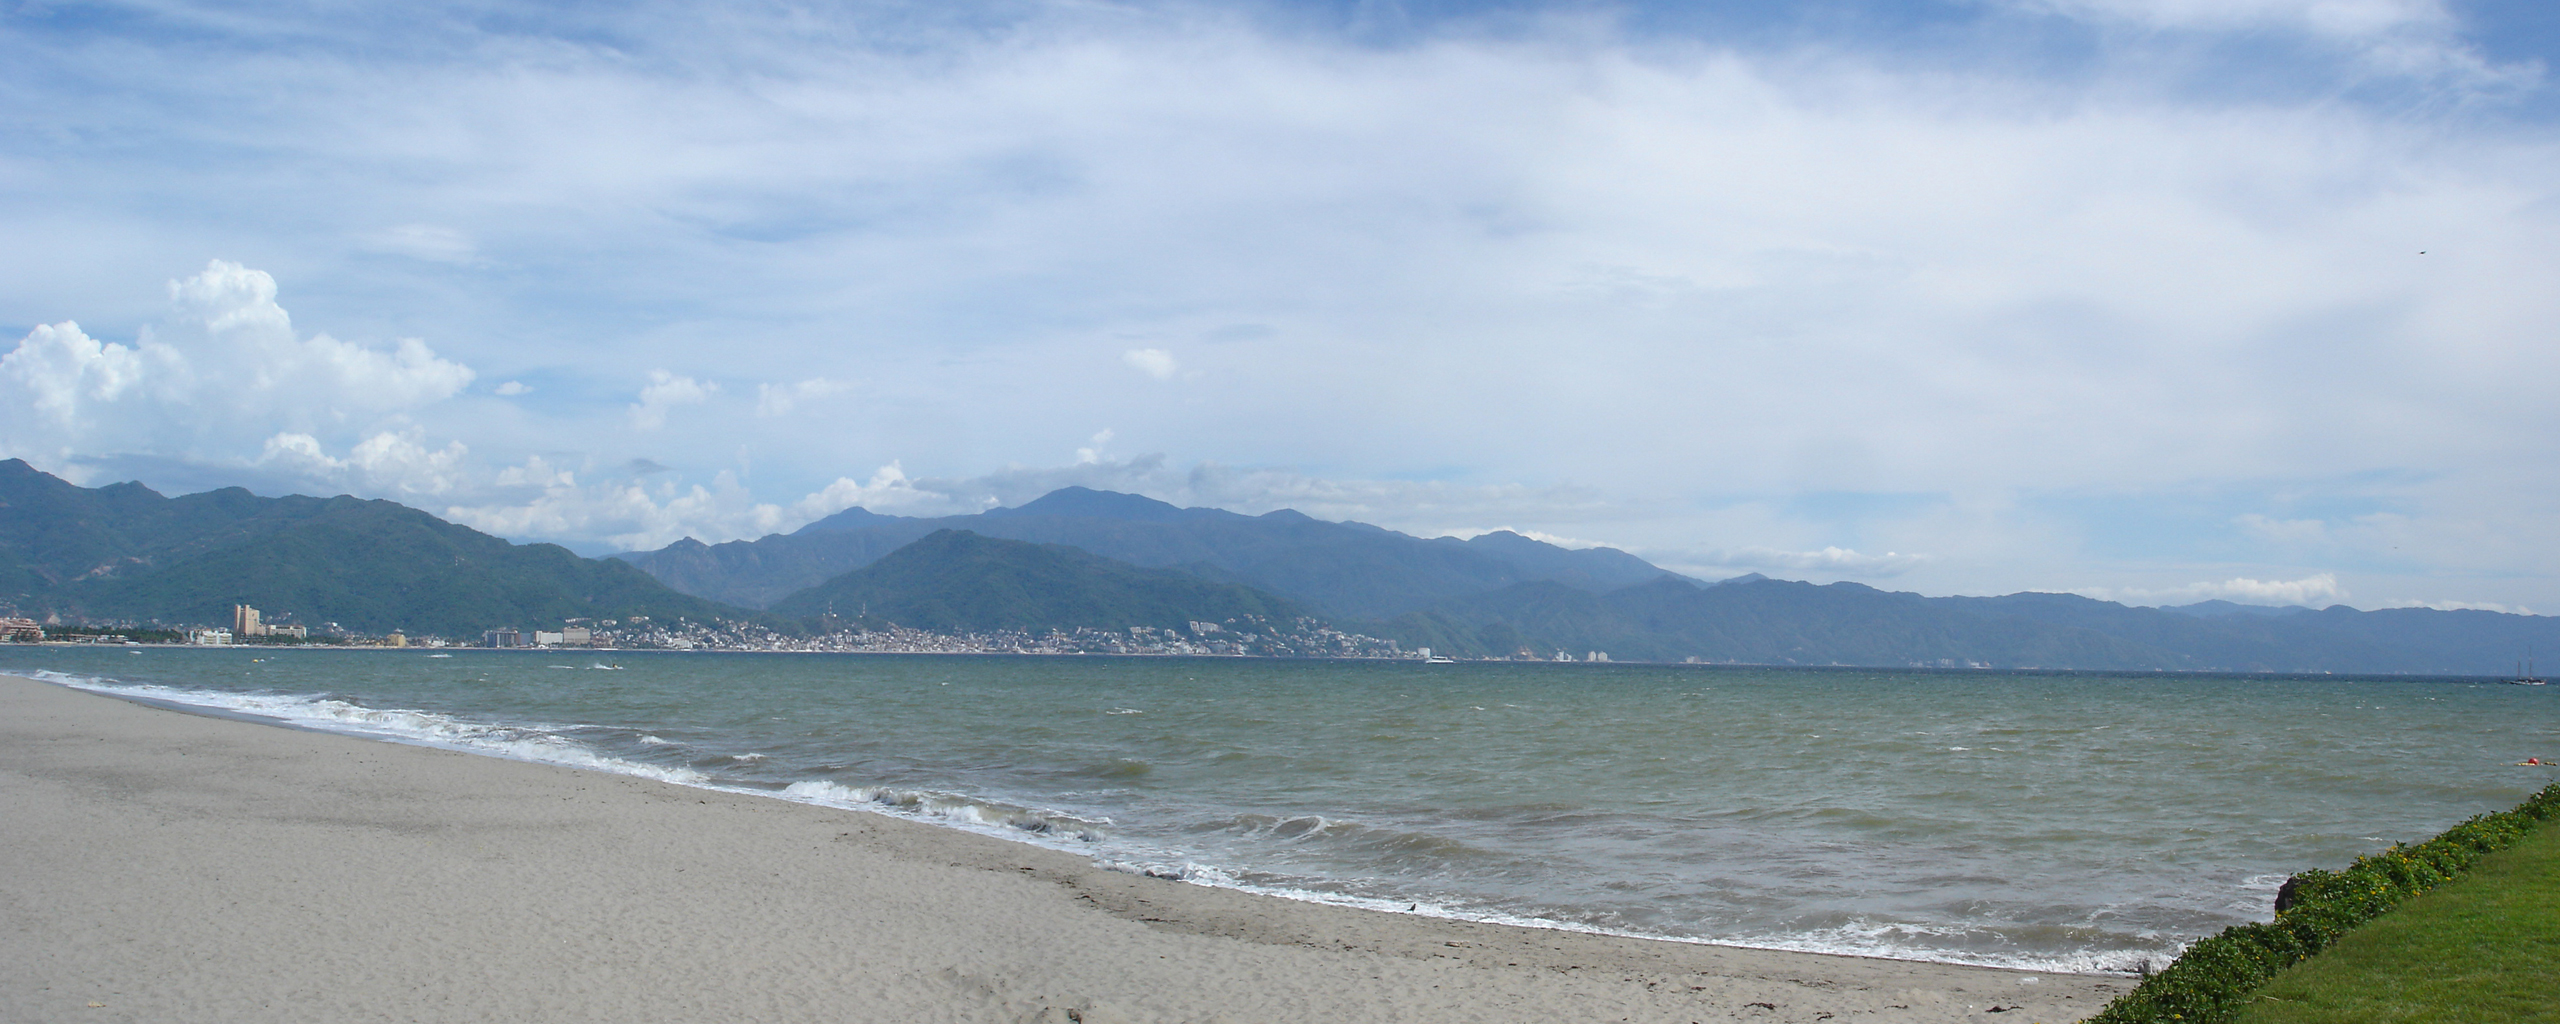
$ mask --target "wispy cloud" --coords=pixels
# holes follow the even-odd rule
[[[2340,585],[2335,573],[2322,573],[2296,580],[2264,580],[2242,577],[2215,582],[2199,582],[2178,587],[2156,589],[2133,587],[2079,589],[2072,592],[2102,599],[2141,605],[2172,605],[2219,599],[2241,604],[2320,607],[2345,601],[2351,595]]]
[[[1930,562],[1928,555],[1891,552],[1870,554],[1835,546],[1799,551],[1754,546],[1696,552],[1660,553],[1653,556],[1666,567],[1697,573],[1762,571],[1768,573],[1811,573],[1833,578],[1889,578],[1903,575]]]
[[[670,410],[678,406],[697,405],[708,401],[720,387],[715,383],[707,383],[662,369],[650,372],[650,383],[641,389],[635,402],[629,408],[631,424],[636,430],[647,431],[659,429],[665,425]]]
[[[1601,537],[1706,571],[1885,576],[1943,593],[2334,574],[2340,591],[2547,606],[2560,591],[2560,546],[2537,538],[2560,499],[2560,413],[2525,383],[2560,378],[2555,348],[2559,162],[2540,68],[2482,56],[2483,11],[2427,0],[2017,0],[1931,9],[1926,29],[1672,30],[1639,8],[1411,9],[1391,33],[1303,11],[1210,2],[704,9],[645,2],[493,20],[435,7],[222,8],[157,3],[105,21],[19,11],[0,41],[17,129],[0,135],[12,244],[0,247],[0,317],[24,336],[0,370],[0,452],[63,470],[434,495],[517,534],[594,545],[778,528],[839,498],[969,510],[1073,482],[1249,511],[1286,507],[1421,531],[1502,523],[1553,537]],[[2179,517],[2182,541],[2152,545],[2098,509],[2033,509],[2027,495],[2076,489]],[[2180,508],[2179,496],[2277,478],[2315,483],[2260,507]],[[1808,511],[1785,495],[1946,494],[1934,507]],[[287,281],[293,308],[334,335],[295,328],[265,273],[207,258],[246,251]],[[2344,510],[2344,491],[2388,475],[2391,518]]]

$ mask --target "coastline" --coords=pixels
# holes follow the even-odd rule
[[[0,1018],[16,1020],[840,1020],[1061,1021],[1494,1020],[2071,1021],[2095,1012],[2132,980],[1645,940],[1372,912],[1104,871],[1072,855],[880,815],[683,787],[637,778],[185,714],[10,676],[0,680],[0,898]]]

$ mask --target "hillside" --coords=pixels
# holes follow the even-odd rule
[[[1905,666],[1914,665],[2142,669],[2181,669],[2201,667],[2183,655],[2081,627],[1979,616],[1932,606],[1924,599],[1847,583],[1825,586],[1766,579],[1706,587],[1666,579],[1597,596],[1548,583],[1523,584],[1362,628],[1403,643],[1469,656],[1607,652],[1616,660],[1681,661],[1692,658],[1718,663]]]
[[[853,508],[787,534],[710,546],[688,539],[657,551],[619,555],[677,590],[745,606],[766,607],[784,596],[867,564],[939,529],[959,529],[988,537],[1066,545],[1137,566],[1185,570],[1207,578],[1244,583],[1330,615],[1378,619],[1526,581],[1550,581],[1598,593],[1673,574],[1613,549],[1568,550],[1503,531],[1461,541],[1449,537],[1426,540],[1364,524],[1324,522],[1287,509],[1253,517],[1217,509],[1181,508],[1141,496],[1069,487],[1020,506],[970,515],[927,519],[884,516]]]
[[[2023,593],[1991,598],[1932,598],[1844,583],[1825,585],[1754,578],[1705,587],[1669,579],[1596,595],[1546,583],[1529,583],[1444,602],[1424,611],[1347,627],[1439,652],[1477,657],[1608,651],[1614,659],[1772,664],[2168,670],[2363,674],[2502,675],[2526,649],[2560,650],[2560,619],[2479,611],[2311,609],[2167,609],[2132,607],[2072,595]]]
[[[946,528],[934,532],[862,568],[782,599],[769,610],[776,615],[869,620],[940,632],[1094,627],[1115,629],[1138,625],[1177,629],[1194,620],[1221,622],[1251,618],[1284,621],[1304,616],[1306,610],[1291,602],[1241,585],[1209,581],[1185,573],[1132,566],[1069,547],[993,538]]]
[[[207,625],[228,624],[233,603],[255,604],[274,621],[336,622],[357,633],[396,630],[464,637],[492,627],[549,624],[575,617],[735,618],[744,612],[673,591],[623,562],[583,559],[556,545],[516,545],[389,501],[295,496],[265,499],[237,487],[170,499],[134,483],[84,489],[34,469],[18,459],[0,463],[0,604],[40,617]]]

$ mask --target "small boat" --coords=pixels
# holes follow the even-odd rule
[[[2519,664],[2517,675],[2506,682],[2514,685],[2535,686],[2546,686],[2546,680],[2533,674],[2533,662],[2529,651],[2528,658]]]

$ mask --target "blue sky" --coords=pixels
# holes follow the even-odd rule
[[[975,510],[1076,483],[1255,513],[1282,506],[1432,535],[1512,528],[1570,543],[1609,543],[1703,577],[1755,572],[1949,594],[2058,589],[2150,604],[2203,599],[2560,610],[2554,332],[2560,311],[2560,111],[2551,77],[2560,23],[2544,4],[2380,0],[1983,0],[1937,4],[1115,3],[676,5],[21,4],[0,15],[0,452],[81,481],[387,496],[501,535],[595,552],[780,531],[851,504],[907,515]]]

